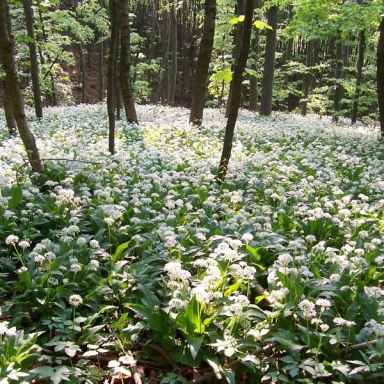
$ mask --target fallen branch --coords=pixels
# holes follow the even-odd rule
[[[372,340],[372,341],[356,344],[343,348],[338,351],[338,354],[341,355],[345,354],[359,350],[362,350],[368,348],[369,345],[375,346],[377,344],[378,340]]]

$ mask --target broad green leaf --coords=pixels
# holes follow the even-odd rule
[[[8,206],[10,209],[14,208],[18,208],[19,204],[23,199],[23,197],[22,192],[20,188],[16,186],[12,186],[12,187],[10,190],[11,199],[10,200],[8,204]]]
[[[224,81],[226,83],[230,83],[232,79],[232,73],[230,69],[228,68],[226,68],[214,74],[218,82]]]
[[[192,356],[195,360],[204,339],[204,337],[202,336],[197,337],[193,336],[189,336],[188,339],[189,348]]]

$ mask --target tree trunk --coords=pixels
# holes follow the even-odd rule
[[[335,83],[334,102],[334,112],[332,118],[334,122],[338,122],[339,115],[341,108],[341,102],[343,95],[344,91],[343,86],[341,82],[343,75],[343,47],[341,37],[339,32],[338,39],[336,42],[336,54],[335,61],[336,59],[335,72],[335,79],[336,85]]]
[[[11,29],[11,25],[9,7],[6,0],[0,0],[0,55],[5,71],[7,79],[7,88],[10,93],[15,118],[18,128],[20,136],[26,149],[28,158],[33,170],[42,174],[43,170],[42,165],[34,137],[28,126],[24,110],[17,74],[13,48],[13,38]]]
[[[380,33],[378,45],[377,50],[377,86],[378,100],[380,119],[381,133],[381,137],[384,137],[384,16],[381,21],[379,29]]]
[[[311,81],[311,76],[310,71],[312,55],[312,48],[313,44],[310,40],[307,44],[306,61],[305,66],[306,64],[306,70],[303,76],[303,85],[302,90],[303,94],[302,109],[301,113],[304,117],[307,113],[307,98],[308,98]]]
[[[241,99],[242,80],[249,52],[252,26],[253,6],[253,0],[246,0],[245,18],[243,28],[243,33],[241,47],[238,60],[235,66],[233,78],[233,89],[227,122],[223,147],[221,158],[219,165],[216,181],[220,184],[224,182],[227,172],[229,161],[231,154],[234,131]]]
[[[216,0],[206,0],[205,5],[204,28],[197,61],[193,85],[191,110],[190,117],[190,122],[197,126],[201,125],[203,118],[204,102],[205,98],[206,86],[208,75],[209,65],[211,58],[214,40],[215,28],[216,9],[217,5]]]
[[[357,70],[356,85],[356,89],[354,101],[353,106],[351,122],[353,124],[355,124],[357,120],[359,100],[360,94],[360,87],[362,79],[362,72],[364,64],[365,46],[366,39],[365,30],[361,30],[359,34],[359,44],[358,57]]]
[[[177,1],[175,0],[174,1],[171,7],[171,11],[170,15],[171,19],[171,32],[170,36],[171,40],[170,42],[171,50],[171,59],[170,74],[169,97],[168,103],[172,105],[174,104],[175,100],[176,83],[177,77],[177,47],[178,43],[177,36]]]
[[[17,131],[17,127],[15,118],[13,110],[11,95],[11,91],[8,89],[7,80],[8,79],[4,78],[4,109],[7,127],[9,132],[11,135],[15,135]]]
[[[130,75],[131,59],[130,54],[131,56],[130,48],[131,50],[130,36],[129,15],[128,4],[126,0],[118,0],[119,8],[119,20],[121,35],[121,48],[120,71],[120,79],[121,89],[124,107],[128,123],[138,123],[138,121],[134,103],[131,85]]]
[[[108,61],[107,78],[107,106],[109,125],[109,150],[111,154],[115,154],[115,107],[116,103],[115,88],[115,66],[116,46],[116,42],[118,39],[118,17],[117,0],[110,0],[109,4],[110,16],[110,22],[111,36],[110,40]]]
[[[38,65],[36,45],[34,29],[33,20],[33,12],[32,7],[31,0],[23,0],[23,4],[26,22],[28,36],[31,40],[28,44],[30,56],[31,70],[32,83],[34,98],[35,111],[37,119],[43,117],[42,103],[40,86],[39,79],[39,69]]]
[[[257,111],[258,97],[258,78],[251,75],[250,78],[249,101],[249,109],[252,111]],[[256,63],[258,59],[260,48],[260,33],[259,29],[256,29],[254,39],[252,40],[251,49],[254,56],[254,61],[251,65],[251,70],[257,71],[257,67]],[[261,5],[259,0],[254,0],[254,9],[258,9]]]
[[[51,90],[48,94],[47,98],[49,101],[51,106],[58,106],[57,93],[56,91],[55,80],[50,68],[49,72],[51,83]],[[44,25],[44,22],[41,9],[39,7],[38,12],[42,30],[43,39],[45,43],[48,43],[48,40]],[[40,55],[42,64],[44,64],[45,60],[43,55],[41,51],[40,50]],[[52,62],[49,54],[47,54],[48,63]]]
[[[268,9],[268,23],[272,28],[274,30],[266,29],[266,40],[265,57],[263,79],[261,100],[260,111],[260,115],[270,116],[272,111],[272,106],[273,86],[274,80],[275,58],[276,37],[278,9],[276,5]]]
[[[241,47],[242,36],[243,32],[243,24],[244,23],[240,22],[236,24],[234,38],[234,51],[233,49],[234,64],[232,67],[232,71],[238,59]],[[235,13],[238,17],[240,16],[244,16],[244,11],[245,5],[244,0],[237,0]],[[231,81],[229,91],[227,104],[226,113],[225,117],[228,118],[229,114],[229,107],[231,103],[232,91],[233,86]]]
[[[81,42],[79,44],[78,42],[79,58],[80,63],[81,83],[81,88],[82,92],[81,103],[86,105],[87,101],[87,93],[86,72],[86,64],[84,56],[83,46]]]

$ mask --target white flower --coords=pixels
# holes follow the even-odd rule
[[[321,298],[316,300],[316,305],[321,307],[321,311],[324,311],[330,308],[331,306],[331,304],[330,300],[326,299],[321,299]]]
[[[305,318],[308,319],[309,319],[316,316],[315,305],[315,304],[306,299],[305,299],[298,304],[298,308],[302,311]]]
[[[342,326],[346,324],[346,320],[342,318],[338,317],[337,317],[333,319],[334,324],[337,326]]]
[[[77,294],[74,294],[69,297],[69,304],[75,307],[76,307],[82,304],[83,302],[83,300],[81,296]]]
[[[23,240],[19,242],[18,245],[20,248],[25,249],[30,247],[30,245],[29,241],[25,240]]]
[[[248,233],[244,233],[241,239],[247,243],[253,240],[253,235],[251,233],[247,232]]]
[[[15,247],[15,242],[16,244],[19,240],[19,237],[15,235],[11,235],[7,236],[7,237],[5,241],[7,245],[14,245]]]
[[[99,248],[99,242],[97,240],[93,239],[92,239],[89,244],[91,248],[95,249]]]
[[[78,263],[75,263],[71,264],[70,268],[72,272],[76,273],[80,272],[82,268],[81,266],[82,265]]]

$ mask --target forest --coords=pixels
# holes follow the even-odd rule
[[[86,383],[90,384],[305,383],[311,384],[382,383],[384,377],[384,0],[0,0],[0,384]]]

